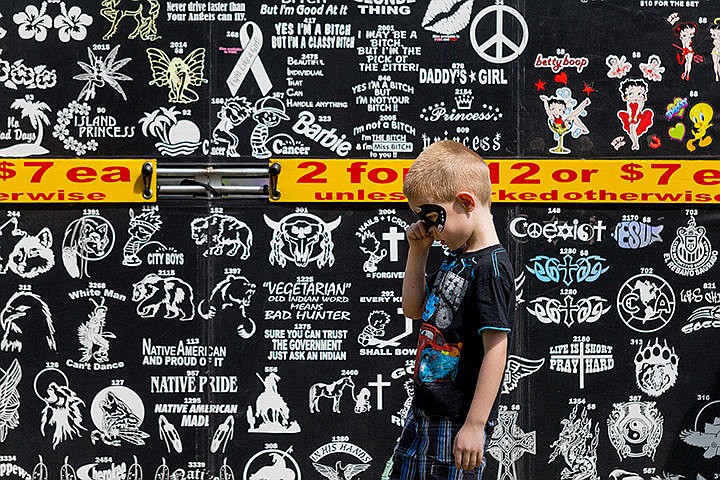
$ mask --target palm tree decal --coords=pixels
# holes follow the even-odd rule
[[[161,107],[151,112],[145,112],[144,117],[139,120],[142,133],[147,137],[152,136],[160,140],[154,145],[162,154],[167,156],[190,155],[196,150],[201,143],[201,134],[196,124],[187,119],[178,119],[179,112],[173,106],[169,108]]]
[[[43,155],[49,151],[41,145],[44,133],[44,125],[49,125],[50,121],[45,111],[50,111],[50,107],[45,102],[39,101],[35,101],[26,97],[23,99],[15,99],[11,105],[11,109],[20,110],[21,118],[29,118],[32,127],[36,130],[35,140],[31,143],[21,143],[0,149],[0,156],[17,157],[35,155]]]
[[[169,108],[162,107],[158,110],[149,113],[145,112],[144,116],[139,122],[143,133],[147,138],[148,134],[160,139],[162,143],[170,144],[169,135],[168,137],[169,128],[177,123],[177,117],[178,113],[174,106]]]

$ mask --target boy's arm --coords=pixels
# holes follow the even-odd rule
[[[482,461],[485,436],[485,427],[493,405],[501,385],[503,378],[506,360],[508,337],[505,331],[484,330],[482,334],[485,353],[479,373],[473,398],[465,421],[455,438],[454,442],[453,451],[456,467],[468,470],[478,467]]]
[[[409,245],[409,249],[402,286],[402,302],[403,312],[406,317],[414,319],[421,318],[423,313],[426,296],[425,280],[426,266],[429,250],[434,240],[432,236],[427,231],[423,222],[419,221],[409,225],[406,234]]]

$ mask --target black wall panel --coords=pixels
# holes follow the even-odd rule
[[[585,1],[507,2],[422,0],[72,1],[9,0],[0,7],[0,187],[19,157],[158,158],[159,165],[256,165],[272,158],[412,158],[436,138],[455,138],[489,158],[643,159],[654,158],[714,160],[718,152],[713,121],[718,104],[713,37],[720,6],[710,1]],[[369,466],[351,478],[382,478],[408,402],[416,331],[397,309],[406,249],[402,232],[412,217],[404,204],[278,204],[242,199],[161,200],[157,205],[78,205],[59,207],[6,204],[0,216],[0,477],[132,480],[138,478],[287,480],[333,478],[342,465]],[[486,478],[637,479],[718,478],[718,353],[717,214],[713,206],[569,204],[494,204],[495,223],[516,267],[518,308],[500,421],[488,455]],[[560,123],[546,114],[543,97],[561,99]],[[622,97],[628,88],[641,95],[636,105]],[[437,246],[430,261],[438,266],[444,252]],[[303,227],[315,236],[301,239]]]

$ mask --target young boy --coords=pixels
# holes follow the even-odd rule
[[[402,303],[405,316],[422,320],[415,364],[413,405],[408,413],[403,431],[394,452],[391,480],[459,480],[480,479],[485,462],[484,448],[492,433],[507,353],[509,333],[512,327],[515,301],[514,276],[508,254],[499,243],[490,212],[491,190],[488,167],[479,155],[457,142],[445,140],[432,144],[420,154],[406,174],[404,192],[411,208],[421,218],[407,229],[409,250],[402,290]],[[451,251],[437,273],[426,277],[426,262],[430,248],[436,239]]]

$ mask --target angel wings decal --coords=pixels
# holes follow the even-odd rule
[[[160,87],[169,86],[168,102],[172,103],[190,103],[198,100],[199,95],[189,87],[197,87],[208,81],[204,78],[205,48],[197,48],[183,58],[177,57],[170,58],[164,51],[156,48],[147,48],[147,53],[153,78],[148,84]]]

